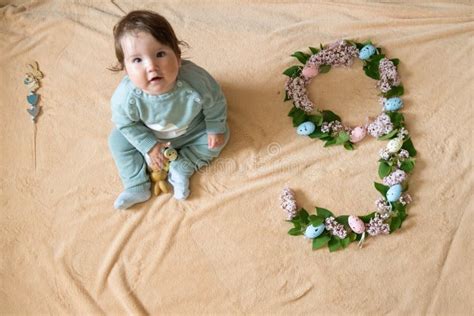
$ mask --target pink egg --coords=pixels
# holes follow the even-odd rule
[[[353,232],[360,234],[364,232],[365,230],[365,225],[363,221],[358,217],[353,215],[350,215],[348,219],[348,223]]]
[[[311,64],[309,65],[304,67],[302,73],[305,78],[314,78],[318,73],[318,69],[316,66],[316,65]]]
[[[360,141],[364,139],[367,133],[366,129],[365,127],[357,126],[351,131],[350,136],[350,141],[354,143],[360,142]]]

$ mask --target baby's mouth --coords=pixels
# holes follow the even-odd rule
[[[163,77],[157,76],[153,77],[148,81],[153,82],[157,82],[161,80],[162,78],[163,80]]]

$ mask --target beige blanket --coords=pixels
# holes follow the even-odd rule
[[[217,314],[398,315],[473,315],[473,190],[472,157],[473,37],[474,31],[473,8],[469,1],[424,2],[326,1],[293,3],[280,1],[46,1],[1,1],[0,12],[0,249],[0,314],[33,315],[43,314],[64,315],[136,314],[175,315]],[[372,185],[377,179],[378,151],[386,143],[367,138],[352,152],[339,147],[324,148],[321,142],[296,135],[287,114],[292,104],[283,101],[285,78],[281,71],[298,62],[290,54],[339,39],[371,40],[385,48],[389,57],[401,59],[400,74],[406,90],[404,112],[418,155],[409,190],[414,199],[402,229],[389,236],[370,238],[361,250],[354,244],[342,251],[313,250],[305,238],[286,235],[290,227],[279,204],[279,195],[285,184],[295,189],[298,205],[312,212],[317,204],[340,214],[365,214],[373,209],[379,195]],[[105,69],[114,63],[112,27],[125,12],[141,8],[152,9],[167,17],[180,37],[190,45],[183,56],[206,68],[221,84],[228,101],[231,139],[220,158],[192,177],[190,200],[178,203],[170,194],[158,196],[127,211],[115,211],[112,204],[122,187],[106,141],[112,127],[109,100],[121,76]],[[358,61],[350,70],[336,69],[315,79],[309,88],[312,100],[322,108],[332,110],[354,125],[380,113],[375,81],[365,76]],[[45,76],[39,90],[42,112],[35,126],[29,117],[23,78],[30,60],[37,60]]]

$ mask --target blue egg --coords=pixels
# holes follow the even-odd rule
[[[368,59],[373,55],[375,54],[376,50],[376,49],[373,45],[367,44],[369,45],[365,45],[360,51],[359,54],[359,58],[363,60],[367,60]]]
[[[401,184],[397,184],[391,187],[390,187],[386,195],[387,199],[389,202],[393,202],[398,201],[398,200],[400,197],[402,192],[402,188]]]
[[[384,103],[384,109],[387,111],[396,111],[403,107],[403,100],[398,97],[394,97],[387,99]]]
[[[325,228],[325,225],[323,224],[320,225],[315,227],[316,226],[310,225],[308,226],[305,231],[304,236],[310,239],[313,239],[321,235],[323,232]]]
[[[308,121],[301,124],[297,127],[297,134],[300,135],[306,136],[314,132],[315,130],[315,124],[312,122]]]

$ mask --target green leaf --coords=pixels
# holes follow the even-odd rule
[[[287,76],[292,78],[297,77],[300,73],[303,67],[301,66],[292,66],[284,71],[283,74]]]
[[[321,112],[321,113],[323,117],[323,121],[326,122],[331,122],[336,120],[341,121],[341,118],[333,112],[328,110],[325,110]]]
[[[348,235],[349,239],[350,237],[351,242],[355,240],[356,240],[357,236],[357,234],[353,232],[349,232]]]
[[[339,132],[337,137],[336,140],[336,144],[343,144],[349,141],[349,134],[347,132],[343,131]]]
[[[300,218],[300,222],[306,224],[306,225],[309,224],[309,215],[307,211],[303,208],[301,208],[299,212]]]
[[[387,193],[387,192],[389,189],[389,187],[384,185],[380,183],[374,182],[374,185],[377,190],[378,191],[385,197]]]
[[[312,122],[316,125],[321,125],[323,121],[323,120],[322,116],[318,115],[307,115],[307,120]]]
[[[295,236],[302,235],[303,233],[300,229],[296,228],[291,228],[288,232],[289,235]]]
[[[328,243],[331,238],[329,236],[325,235],[322,235],[314,239],[313,240],[312,245],[312,249],[315,250],[324,247]]]
[[[302,229],[300,228],[302,227],[300,222],[299,224],[299,221],[292,221],[294,220],[290,221],[293,223],[294,227],[294,228],[298,229]]]
[[[321,216],[317,215],[319,216],[314,215],[310,215],[309,218],[311,225],[315,226],[316,227],[322,224],[323,223],[325,218]]]
[[[330,135],[325,133],[322,134],[325,134],[321,136],[320,139],[324,141],[327,141],[335,139]]]
[[[309,47],[310,50],[313,55],[317,54],[320,50],[316,48],[312,47]]]
[[[378,140],[386,140],[396,137],[396,133],[397,134],[399,130],[397,128],[395,129],[394,129],[389,133],[380,137],[378,137]]]
[[[400,217],[392,217],[391,221],[389,227],[390,225],[390,234],[399,228],[400,228],[401,224],[402,221],[401,221]]]
[[[402,209],[401,207],[398,211],[398,217],[400,218],[402,223],[403,223],[403,222],[406,218],[409,215],[407,215],[405,207],[402,205]],[[399,203],[400,204],[401,206],[401,203]]]
[[[392,203],[393,207],[398,217],[400,218],[401,222],[403,222],[407,216],[406,210],[406,206],[405,206],[399,202],[396,202]]]
[[[368,40],[366,41],[361,44],[362,46],[363,47],[367,45],[372,45],[374,44],[370,41],[372,40]]]
[[[374,62],[370,62],[366,64],[363,68],[364,71],[367,76],[376,80],[380,80],[380,75],[378,67],[378,61]]]
[[[341,243],[342,248],[346,248],[352,241],[350,236],[345,237],[347,238],[342,239],[340,243]]]
[[[401,169],[408,173],[412,173],[411,172],[414,168],[415,164],[413,160],[412,159],[408,159],[401,162],[400,169]]]
[[[394,86],[387,92],[382,95],[386,98],[388,98],[396,96],[402,96],[404,93],[404,87],[401,85],[397,86]]]
[[[302,123],[306,121],[307,116],[305,112],[302,110],[298,108],[296,108],[296,109],[292,114],[293,122],[293,126],[296,127]]]
[[[365,45],[365,43],[362,43],[353,41],[353,42],[356,46],[358,50],[361,50]]]
[[[289,112],[288,115],[290,117],[292,117],[296,111],[297,112],[299,110],[301,110],[294,106],[293,106]]]
[[[331,65],[320,65],[319,69],[319,73],[326,73],[330,71],[331,67]]]
[[[368,62],[377,66],[377,68],[378,68],[380,61],[386,56],[383,54],[376,54],[372,55],[368,61]]]
[[[302,64],[306,64],[307,60],[309,59],[310,55],[307,54],[300,51],[298,51],[294,53],[290,56],[297,58]]]
[[[354,145],[350,142],[346,142],[345,144],[344,142],[344,148],[347,150],[352,150],[354,149]]]
[[[324,147],[328,147],[336,144],[336,139],[334,138],[327,140],[325,144],[324,143]]]
[[[365,223],[369,223],[370,221],[370,219],[372,219],[376,213],[377,212],[373,212],[371,213],[363,216],[359,216],[360,219]]]
[[[379,165],[378,173],[380,178],[383,178],[387,176],[391,173],[391,167],[388,163],[384,161],[385,162],[381,162]]]
[[[311,137],[309,138],[316,138],[323,139],[331,135],[327,134],[329,133],[325,133],[321,132],[320,128],[316,127],[315,131],[307,136]]]
[[[333,213],[330,211],[326,209],[322,208],[316,207],[316,212],[318,216],[322,216],[323,218],[327,218],[331,216],[335,217],[334,216]]]
[[[346,215],[342,215],[335,218],[335,219],[337,222],[347,226],[348,224],[348,217],[350,216]]]
[[[395,59],[390,59],[394,64],[395,66],[399,66],[398,65],[400,61],[398,58],[393,58]]]
[[[402,148],[408,151],[411,157],[415,157],[417,153],[416,149],[415,149],[410,137],[403,143]]]
[[[404,117],[402,113],[396,112],[387,112],[389,113],[385,113],[389,116],[392,123],[396,129],[401,128],[404,123]]]
[[[364,71],[367,76],[371,78],[376,80],[380,80],[380,75],[378,71],[374,71],[373,69],[369,68],[365,68]]]
[[[330,252],[333,252],[338,250],[342,248],[341,240],[338,237],[332,236],[328,243],[328,245]]]

